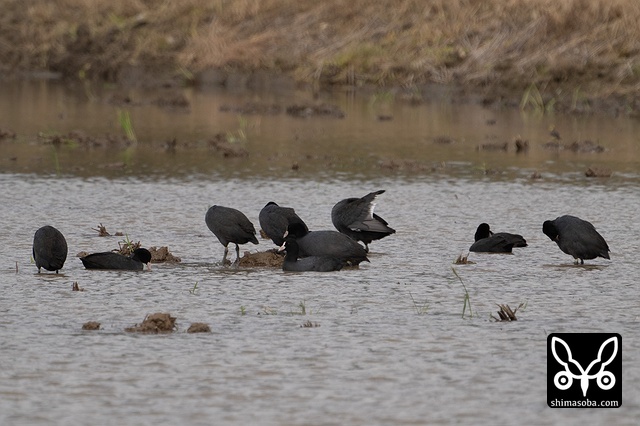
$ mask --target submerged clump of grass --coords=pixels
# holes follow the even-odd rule
[[[110,234],[107,230],[105,226],[101,223],[96,227],[98,228],[92,228],[92,230],[97,231],[99,236],[102,237],[106,236],[110,236]]]
[[[497,312],[499,318],[494,317],[491,313],[491,318],[497,322],[512,321],[517,321],[516,313],[519,309],[525,306],[525,303],[520,303],[516,308],[512,310],[507,304],[496,304],[500,308]]]
[[[140,241],[136,242],[131,241],[127,235],[125,235],[125,238],[121,241],[118,242],[119,248],[117,251],[120,254],[127,256],[131,255],[135,250],[141,247]]]
[[[456,264],[475,264],[475,262],[471,261],[468,260],[469,253],[465,254],[461,253],[454,261],[453,263]]]
[[[319,323],[315,323],[309,320],[308,320],[303,323],[302,323],[300,327],[303,328],[311,328],[320,327],[320,325]]]

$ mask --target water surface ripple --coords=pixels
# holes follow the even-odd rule
[[[640,200],[637,187],[550,181],[386,178],[364,180],[242,179],[116,179],[1,174],[0,235],[1,281],[0,424],[262,424],[266,425],[423,424],[526,424],[636,424],[639,411],[640,353],[637,266]],[[258,212],[270,200],[293,207],[312,229],[332,229],[329,210],[339,199],[383,188],[376,210],[398,233],[371,245],[370,262],[353,271],[299,274],[264,268],[234,270],[220,266],[223,249],[204,224],[205,211],[214,203],[240,208],[257,225]],[[550,332],[617,332],[623,336],[623,406],[618,409],[578,410],[549,409],[546,404],[546,338]],[[99,237],[93,229],[100,223],[148,246],[166,246],[184,261],[178,265],[154,264],[152,272],[87,271],[74,255],[81,251],[112,250],[123,237]],[[576,267],[541,231],[542,222],[567,212],[590,220],[609,242],[612,260],[590,260],[587,267]],[[70,253],[61,274],[39,273],[30,261],[33,232],[43,224],[55,225],[66,236]],[[485,220],[496,230],[523,233],[530,246],[508,255],[470,254],[471,265],[452,265],[454,259],[469,248],[477,225]],[[169,335],[138,335],[123,331],[153,312],[168,312],[177,317],[178,331]],[[491,322],[497,304],[526,304],[515,323]],[[464,291],[453,266],[469,292],[473,317],[462,318]],[[186,334],[191,322],[209,323],[211,334]],[[82,324],[91,320],[102,323],[100,331],[81,331]],[[242,250],[264,250],[272,246],[262,238],[259,246],[247,245]],[[74,281],[86,291],[70,291]],[[309,320],[314,327],[301,327]]]

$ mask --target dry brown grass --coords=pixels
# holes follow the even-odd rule
[[[189,74],[212,68],[227,70],[288,72],[300,81],[323,84],[366,84],[411,86],[426,83],[456,83],[478,87],[504,87],[521,90],[535,83],[541,90],[596,96],[637,91],[640,87],[640,2],[632,0],[398,0],[391,2],[352,1],[237,0],[161,2],[146,0],[61,0],[45,2],[35,1],[5,0],[0,21],[0,62],[5,72],[18,70],[51,69],[72,76],[117,80],[123,67],[132,66]]]

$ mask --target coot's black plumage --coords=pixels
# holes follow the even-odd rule
[[[492,236],[496,236],[503,237],[508,243],[513,243],[513,247],[526,247],[527,243],[522,235],[503,232],[495,233],[492,232],[489,225],[487,223],[483,223],[479,225],[475,234],[475,241]]]
[[[308,232],[308,228],[304,221],[298,216],[293,208],[287,207],[282,207],[272,201],[266,204],[260,212],[259,215],[259,221],[261,228],[264,232],[276,245],[281,246],[284,242],[283,236],[287,230],[289,225],[296,223],[301,225]]]
[[[365,249],[368,253],[368,246],[373,240],[377,240],[383,238],[396,232],[393,228],[389,227],[387,222],[379,216],[373,213],[375,205],[376,196],[386,192],[383,190],[379,190],[368,194],[361,198],[347,198],[336,203],[332,209],[331,216],[334,225],[338,231],[352,238],[357,241],[362,241],[365,245]]]
[[[299,247],[299,257],[306,257],[310,256],[331,257],[337,258],[350,265],[357,265],[363,261],[369,261],[365,249],[353,239],[339,232],[330,230],[312,231],[307,231],[299,224],[291,224],[288,229],[288,234],[295,236]]]
[[[491,235],[488,223],[481,223],[478,228],[475,235],[475,241],[468,250],[474,252],[506,253],[511,253],[514,246],[514,243],[501,235]]]
[[[90,254],[80,258],[86,269],[130,270],[139,271],[143,270],[146,263],[148,265],[152,257],[151,253],[146,248],[139,248],[134,250],[130,256],[126,256],[118,253],[110,252],[102,252]]]
[[[32,251],[34,260],[40,274],[41,267],[46,270],[58,272],[64,266],[68,252],[68,247],[65,238],[61,232],[52,226],[47,225],[38,229],[34,236]]]
[[[543,233],[548,236],[551,240],[556,242],[559,248],[565,253],[574,257],[576,263],[584,264],[585,259],[594,259],[597,257],[602,257],[610,260],[608,244],[591,223],[574,216],[568,215],[558,217],[554,220],[548,220],[543,223]]]
[[[225,248],[223,259],[223,264],[225,263],[228,253],[228,243],[234,243],[236,247],[236,263],[239,259],[239,244],[244,244],[250,242],[254,244],[259,244],[256,235],[256,231],[254,226],[251,222],[243,213],[238,210],[233,208],[213,205],[207,212],[205,216],[205,221],[207,226]]]
[[[302,258],[299,258],[299,247],[296,238],[293,236],[289,236],[284,239],[283,244],[278,251],[286,250],[286,254],[282,268],[285,271],[292,271],[299,272],[310,271],[327,272],[340,270],[344,265],[344,261],[336,257],[322,256],[310,256]]]

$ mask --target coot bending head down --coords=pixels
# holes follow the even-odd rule
[[[295,236],[287,236],[284,240],[283,245],[277,250],[280,251],[286,250],[286,254],[282,268],[285,271],[292,271],[299,272],[308,271],[327,272],[340,270],[344,265],[344,261],[336,257],[324,256],[311,256],[298,259],[299,253],[299,247]]]
[[[32,251],[33,257],[39,273],[42,267],[46,270],[58,272],[64,266],[68,252],[67,244],[65,238],[61,232],[52,226],[47,225],[38,229],[34,236]]]
[[[205,221],[207,226],[225,248],[223,259],[223,264],[225,263],[228,253],[228,243],[234,243],[236,247],[236,263],[239,259],[239,244],[244,244],[250,242],[254,244],[259,244],[254,226],[251,222],[243,213],[238,210],[233,208],[213,205],[207,212],[205,216]]]
[[[134,270],[139,271],[143,270],[145,263],[150,270],[150,263],[152,257],[151,253],[145,248],[136,248],[130,256],[126,256],[118,253],[110,252],[102,252],[90,254],[80,258],[86,269],[129,270]]]
[[[600,257],[610,260],[608,245],[604,239],[590,222],[571,215],[565,215],[559,217],[554,220],[548,220],[543,223],[543,233],[548,236],[551,240],[556,242],[559,248],[565,253],[574,257],[576,264],[584,264],[585,259],[593,259]]]
[[[265,205],[259,214],[259,219],[260,227],[264,232],[277,246],[281,246],[284,242],[283,236],[287,230],[289,225],[296,223],[303,227],[308,233],[308,228],[304,221],[298,216],[293,208],[280,206],[272,201]]]
[[[367,253],[363,247],[354,240],[347,236],[339,232],[330,230],[310,231],[305,231],[301,225],[297,224],[291,224],[288,229],[288,235],[292,235],[296,237],[299,248],[299,256],[302,257],[314,256],[338,258],[347,264],[354,266],[364,261],[368,262]]]

